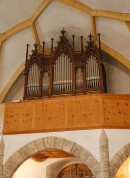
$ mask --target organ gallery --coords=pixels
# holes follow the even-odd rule
[[[51,49],[51,53],[48,55],[44,54],[45,42],[43,42],[42,50],[39,50],[37,44],[34,45],[34,49],[30,55],[29,52],[29,46],[27,43],[26,61],[24,73],[25,77],[24,92],[24,99],[33,98],[49,97],[57,95],[65,95],[70,94],[74,95],[78,94],[97,93],[102,93],[106,92],[106,88],[105,71],[103,63],[103,59],[101,53],[101,49],[100,34],[98,34],[98,45],[96,45],[91,34],[84,40],[83,36],[80,37],[80,49],[75,49],[75,45],[77,42],[75,39],[75,35],[72,35],[72,39],[70,42],[67,38],[64,30],[62,30],[59,39],[57,43],[57,47],[54,47],[54,40],[52,37]]]

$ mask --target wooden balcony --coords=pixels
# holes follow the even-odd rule
[[[0,105],[0,117],[3,118],[3,134],[14,134],[27,133],[46,132],[63,131],[74,130],[97,129],[101,128],[126,129],[130,128],[130,95],[125,95],[103,94],[87,94],[89,95],[68,96],[64,96],[51,98],[47,98],[34,100],[30,100],[18,102],[13,102]]]

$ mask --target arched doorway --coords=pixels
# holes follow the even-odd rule
[[[87,165],[95,177],[98,177],[100,174],[100,165],[96,158],[88,151],[86,149],[74,142],[63,138],[56,137],[50,136],[52,137],[46,137],[39,139],[33,141],[27,144],[14,153],[6,162],[3,167],[3,174],[5,177],[12,178],[15,172],[20,166],[21,164],[29,158],[38,153],[42,151],[43,152],[48,149],[55,149],[64,151],[78,158],[86,165]]]
[[[72,164],[66,167],[58,174],[57,178],[92,178],[94,177],[90,169],[84,164]]]

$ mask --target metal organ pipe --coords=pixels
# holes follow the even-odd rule
[[[39,92],[39,82],[40,72],[38,66],[35,64],[34,64],[30,67],[28,75],[28,79],[27,92],[29,95],[34,95],[32,94],[37,95]]]
[[[71,85],[70,89],[72,90],[72,63],[69,58],[70,66],[70,85]]]
[[[33,65],[31,68],[31,72],[32,84],[31,84],[32,86],[31,89],[32,87],[31,92],[33,95],[34,91],[34,81],[33,72],[34,74]]]
[[[36,94],[36,86],[35,88],[36,84],[36,80],[35,67],[35,63],[32,68],[33,68],[33,86],[34,90],[33,88],[34,92],[33,90],[34,94]]]
[[[36,85],[37,87],[36,74],[36,65],[34,63],[34,86],[35,94],[37,94],[37,88]]]
[[[69,58],[70,68],[70,90],[72,90],[72,64]]]
[[[93,69],[92,56],[90,58],[90,67],[91,75],[90,73],[91,79],[91,88],[93,88]]]
[[[60,63],[59,68],[59,79],[60,77],[59,82],[59,88],[60,90],[59,91],[61,92],[61,56],[59,56],[59,65]]]
[[[54,87],[54,92],[67,92],[72,90],[72,63],[70,62],[70,58],[66,55],[63,53],[57,58],[55,65],[54,63],[54,79],[53,83]]]
[[[58,91],[57,90],[58,86],[57,82],[58,84],[58,60],[56,60],[54,65],[54,67],[55,65],[54,70],[56,70],[55,75],[56,73],[55,80],[56,81],[53,81],[54,88],[53,86],[54,92]]]
[[[92,88],[94,88],[94,63],[93,56],[91,56],[91,60],[92,68],[92,76],[91,74],[92,80]]]
[[[89,88],[89,66],[88,68],[89,64],[88,66],[89,61],[87,61],[86,64],[86,76],[87,84],[87,88]]]
[[[59,70],[60,66],[60,61],[58,56],[58,90],[57,90],[59,93],[60,89],[60,84],[59,86],[60,80],[60,68]]]
[[[66,91],[68,91],[68,62],[67,64],[68,60],[67,61],[68,58],[66,54]]]
[[[61,56],[61,92],[63,92],[63,59],[64,61],[63,57],[63,53]]]
[[[98,87],[100,87],[100,79],[99,68],[99,64],[97,62],[97,71],[98,83]]]
[[[96,59],[94,59],[94,86],[96,89]]]
[[[100,87],[100,81],[99,68],[99,64],[96,58],[97,57],[91,56],[90,56],[88,60],[88,63],[86,63],[86,71],[87,69],[86,73],[87,77],[86,75],[87,85],[87,87],[90,88],[95,89]]]
[[[65,57],[65,87],[64,85],[65,89],[65,93],[67,90],[67,72],[66,59],[66,54]]]
[[[98,63],[96,59],[95,61],[95,86],[97,87],[98,86],[97,81],[97,75]]]
[[[53,68],[54,72],[53,85],[54,85],[53,90],[55,91],[56,78],[56,60]]]
[[[36,94],[36,80],[35,69],[35,65],[34,63],[33,70],[33,76],[34,84],[33,82],[34,90],[34,94]]]
[[[64,55],[64,84],[65,82],[64,86],[64,90],[66,93],[66,84],[67,86],[66,81],[67,83],[66,78],[67,77],[66,70],[66,55]]]
[[[68,61],[68,91],[70,91],[70,67],[69,58]]]

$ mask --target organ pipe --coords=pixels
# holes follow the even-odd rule
[[[60,36],[60,40],[57,47],[53,51],[53,43],[54,39],[52,37],[51,50],[50,55],[45,55],[44,50],[45,46],[45,42],[43,42],[42,52],[41,53],[38,51],[37,44],[34,45],[34,49],[31,55],[28,56],[28,49],[29,45],[27,43],[26,56],[26,62],[25,69],[26,80],[24,89],[26,89],[24,93],[24,98],[28,97],[35,96],[35,97],[49,94],[49,96],[54,95],[52,94],[73,93],[74,94],[82,91],[83,92],[87,91],[90,92],[96,91],[97,92],[103,92],[104,84],[104,78],[103,74],[104,70],[102,67],[101,47],[100,34],[98,34],[99,45],[98,49],[94,43],[93,38],[91,34],[89,36],[89,40],[88,45],[84,51],[83,36],[81,36],[81,48],[78,52],[74,50],[75,46],[75,35],[72,35],[72,49],[65,35],[64,29],[62,32],[62,36]]]
[[[36,96],[39,92],[39,87],[38,89],[39,85],[39,81],[40,73],[38,66],[34,63],[30,68],[28,75],[28,82],[27,89],[27,93],[31,95],[35,94]]]
[[[86,73],[87,77],[86,75],[87,84],[87,88],[90,88],[95,89],[100,87],[100,79],[99,70],[99,66],[97,61],[95,57],[91,56],[90,56],[87,63],[86,64],[86,69],[87,69]]]
[[[58,58],[55,64],[54,65],[54,80],[53,84],[55,89],[53,90],[57,93],[68,92],[72,90],[72,65],[70,61],[70,58],[66,55],[62,53]]]

